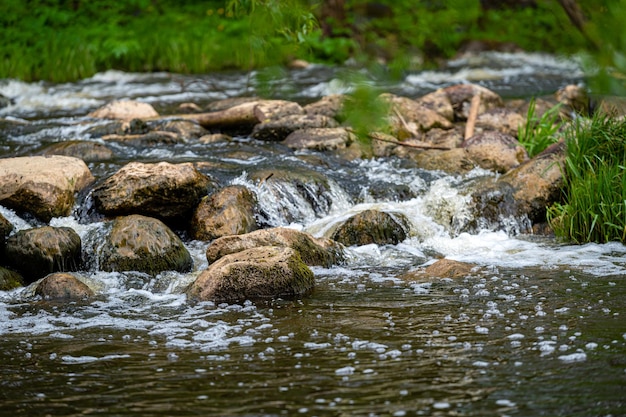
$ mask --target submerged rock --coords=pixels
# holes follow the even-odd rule
[[[130,162],[99,185],[95,187],[92,194],[96,208],[101,213],[107,215],[116,215],[139,214],[155,217],[169,221],[180,221],[187,218],[206,194],[211,181],[190,163],[172,164],[165,162],[153,164]]]
[[[138,215],[131,215],[124,217],[119,217],[111,223],[109,233],[94,244],[94,250],[100,269],[104,271],[136,271],[154,275],[164,271],[188,272],[192,266],[192,259],[190,254],[179,237],[161,221],[154,218]]]
[[[374,244],[380,245],[389,244],[396,244],[406,239],[408,234],[409,224],[408,220],[401,214],[395,214],[383,212],[376,210],[366,210],[351,217],[338,227],[332,234],[332,239],[347,246]]]
[[[407,281],[428,281],[434,278],[444,278],[457,279],[466,277],[472,274],[478,269],[477,265],[448,259],[440,259],[424,268],[409,272],[401,276],[401,278]]]
[[[328,239],[317,239],[307,233],[291,229],[278,227],[278,228],[263,229],[242,235],[225,236],[217,239],[210,244],[206,252],[207,262],[212,263],[227,255],[262,246],[271,246],[286,247],[296,250],[304,263],[308,265],[316,265],[328,267],[343,261],[343,248],[338,244]]]
[[[73,141],[66,141],[56,143],[46,148],[42,153],[44,155],[61,155],[75,157],[87,162],[107,161],[114,157],[114,152],[106,146],[98,143],[87,141],[75,140]]]
[[[38,283],[35,289],[35,294],[47,300],[62,301],[75,301],[87,299],[95,295],[92,289],[73,275],[68,273],[54,273],[46,276]]]
[[[93,182],[94,178],[85,163],[81,159],[65,156],[32,156],[0,159],[0,204],[20,212],[27,212],[45,222],[50,221],[53,217],[68,216],[75,202],[75,195]]]
[[[256,197],[250,190],[243,186],[233,185],[222,189],[208,197],[203,198],[193,214],[190,228],[193,239],[209,241],[223,236],[250,233],[258,228],[255,217]]]
[[[73,229],[66,227],[57,227],[45,226],[19,231],[7,239],[4,255],[8,266],[17,271],[22,275],[27,283],[33,282],[52,272],[63,271],[76,271],[82,266],[81,251],[81,239]]]
[[[245,250],[224,256],[217,261],[211,264],[207,270],[203,271],[187,290],[188,299],[195,301],[236,302],[238,301],[289,297],[290,298],[303,296],[312,291],[314,287],[314,276],[312,272],[302,260],[296,250],[286,247],[264,246]]]

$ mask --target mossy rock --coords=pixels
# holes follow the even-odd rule
[[[189,271],[192,267],[193,262],[190,254],[179,237],[161,221],[157,219],[139,215],[132,215],[118,218],[109,225],[110,231],[104,238],[104,242],[96,255],[101,270],[108,271],[134,271],[143,272],[151,275],[155,275],[168,270],[183,272]],[[93,236],[90,240],[97,241]]]
[[[23,277],[18,273],[0,266],[0,291],[8,291],[17,288],[22,287],[24,284]]]
[[[347,246],[374,244],[380,245],[389,244],[396,244],[406,239],[408,234],[409,226],[408,220],[402,214],[394,214],[373,210],[366,210],[351,217],[337,228],[332,235],[332,239]]]

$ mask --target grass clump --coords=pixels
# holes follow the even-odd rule
[[[548,219],[556,235],[568,241],[579,243],[593,242],[604,243],[610,241],[626,242],[626,121],[604,115],[597,115],[591,120],[579,119],[566,135],[567,153],[565,164],[565,200],[563,204],[556,204],[548,209]]]
[[[536,112],[536,102],[533,98],[529,104],[526,120],[526,123],[518,129],[518,139],[520,143],[527,151],[531,158],[543,151],[549,146],[559,140],[559,136],[557,135],[563,124],[559,114],[561,105],[559,103],[545,112],[539,117]]]

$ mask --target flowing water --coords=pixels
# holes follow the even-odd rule
[[[153,278],[139,273],[109,273],[90,269],[80,275],[99,289],[97,299],[82,303],[55,303],[32,299],[30,287],[0,294],[0,411],[2,415],[265,416],[626,416],[626,246],[619,244],[564,245],[550,238],[518,234],[524,219],[505,219],[484,229],[467,228],[471,220],[464,191],[474,178],[491,174],[477,169],[463,178],[419,170],[400,160],[344,161],[239,137],[229,143],[160,145],[144,148],[109,142],[118,157],[106,163],[88,164],[97,178],[108,176],[129,161],[200,161],[219,166],[210,176],[223,185],[244,184],[257,194],[264,225],[297,227],[320,237],[352,214],[368,208],[404,214],[411,220],[411,236],[397,245],[351,247],[345,265],[315,269],[316,290],[303,300],[237,304],[187,303],[182,291],[208,265],[204,255],[208,243],[184,240],[195,261],[191,274],[165,273]],[[58,85],[0,80],[0,93],[15,100],[13,105],[1,110],[0,157],[35,154],[49,143],[71,140],[99,141],[87,133],[93,123],[83,115],[113,98],[132,98],[152,103],[161,113],[172,112],[180,102],[205,103],[230,96],[249,95],[264,87],[277,97],[307,102],[325,94],[350,90],[334,68],[316,67],[284,73],[281,82],[259,86],[251,76],[234,73],[191,77],[168,74],[132,74],[110,71],[76,83]],[[383,83],[388,90],[414,97],[445,85],[469,81],[481,83],[507,97],[542,95],[583,78],[575,63],[538,55],[488,54],[452,62],[447,70],[410,74],[400,81]],[[250,181],[249,172],[263,168],[310,169],[329,178],[326,190],[290,189],[286,184]],[[478,267],[464,278],[407,278],[407,274],[442,257],[473,263]],[[103,225],[96,219],[86,220],[78,206],[73,216],[53,219],[52,224],[73,227],[83,239]],[[32,221],[0,206],[0,212],[19,229],[33,227]]]

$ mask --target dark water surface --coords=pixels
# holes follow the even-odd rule
[[[295,153],[276,144],[262,144],[243,137],[226,144],[189,143],[138,148],[120,143],[107,143],[118,155],[110,162],[88,164],[97,179],[105,178],[129,161],[207,162],[221,167],[210,174],[221,185],[244,184],[257,195],[266,226],[292,226],[320,236],[351,214],[370,208],[405,214],[411,221],[411,237],[397,245],[349,248],[347,264],[326,269],[315,267],[316,291],[303,300],[234,305],[188,304],[182,291],[207,265],[204,253],[209,243],[184,240],[194,259],[194,270],[189,274],[165,273],[153,278],[137,273],[108,273],[92,268],[79,274],[99,291],[91,303],[54,304],[32,298],[32,288],[0,293],[0,416],[192,416],[594,416],[626,416],[626,246],[619,244],[568,246],[547,238],[517,235],[520,219],[503,219],[499,226],[470,233],[461,231],[468,221],[468,201],[462,192],[471,178],[493,174],[477,170],[464,178],[419,170],[395,160],[341,161],[322,154]],[[186,101],[205,103],[221,98],[255,92],[254,78],[238,74],[220,74],[203,77],[107,72],[77,83],[57,85],[0,80],[0,93],[13,98],[16,105],[1,110],[0,157],[36,154],[48,143],[74,139],[99,142],[86,132],[95,122],[83,116],[112,98],[133,98],[151,103],[163,113]],[[574,64],[539,55],[486,55],[450,63],[448,70],[409,75],[385,87],[408,96],[416,96],[451,83],[476,81],[508,97],[546,94],[583,77]],[[279,95],[305,101],[350,88],[332,68],[316,67],[286,74],[285,82],[269,86]],[[318,194],[250,181],[247,173],[266,167],[313,170],[329,178],[330,189]],[[480,267],[464,278],[422,280],[405,274],[440,257],[475,263]],[[53,219],[52,224],[72,227],[83,237],[103,224],[96,219],[86,221],[83,207],[77,207],[72,217]],[[20,230],[35,224],[0,206],[0,211]]]

